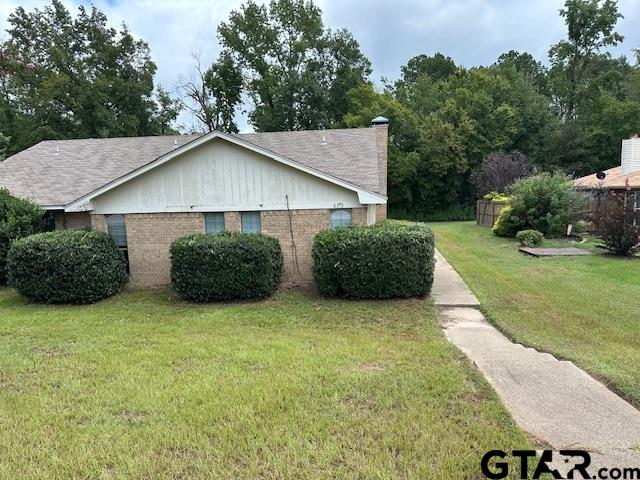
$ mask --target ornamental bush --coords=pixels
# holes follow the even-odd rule
[[[509,208],[504,208],[493,230],[495,234],[499,236],[514,237],[518,231],[530,229],[537,230],[549,238],[556,238],[565,235],[568,224],[574,224],[581,218],[587,207],[587,201],[586,196],[574,187],[571,177],[563,174],[555,174],[544,173],[517,180],[510,189],[509,202]]]
[[[314,239],[312,252],[314,264],[313,271],[315,282],[321,293],[325,295],[352,298],[367,298],[380,299],[384,298],[422,296],[430,292],[433,281],[435,239],[430,228],[421,223],[388,220],[374,226],[355,226],[350,228],[329,230],[318,233]]]
[[[508,205],[501,209],[502,210],[492,229],[493,233],[498,236],[505,237],[514,237],[520,229],[521,223],[518,217],[512,216],[512,207]]]
[[[542,244],[544,239],[544,235],[540,232],[536,230],[522,230],[517,233],[516,237],[520,242],[523,247],[531,247],[538,246]]]
[[[283,259],[280,245],[277,239],[265,235],[223,232],[214,234],[195,234],[177,239],[171,246],[171,280],[173,289],[182,297],[190,301],[201,302],[240,299],[256,299],[270,296],[277,290],[282,275]]]
[[[637,221],[638,216],[635,210],[633,201],[629,199],[625,200],[625,194],[611,192],[598,201],[592,217],[593,223],[597,229],[597,234],[602,242],[600,246],[610,254],[622,256],[632,256],[640,251],[640,226]]]
[[[111,237],[107,233],[69,230],[35,234],[13,242],[7,257],[8,283],[20,293],[32,301],[44,303],[66,303],[81,304],[92,303],[117,293],[127,278],[124,255],[118,249]]]
[[[43,218],[44,212],[40,207],[30,200],[15,197],[10,194],[8,190],[0,188],[0,286],[6,283],[6,260],[9,249],[13,240],[42,231],[45,226]]]
[[[486,194],[482,197],[485,200],[490,200],[494,202],[506,202],[510,199],[509,198],[508,196],[502,193],[499,193],[495,191],[493,191]]]

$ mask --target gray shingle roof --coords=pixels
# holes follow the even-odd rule
[[[6,187],[15,195],[31,198],[43,206],[63,206],[138,168],[151,162],[160,156],[199,137],[199,135],[179,135],[175,136],[133,137],[98,139],[56,140],[43,141],[0,162],[0,187]],[[378,156],[374,128],[239,134],[239,138],[305,165],[353,184],[358,187],[379,193]]]

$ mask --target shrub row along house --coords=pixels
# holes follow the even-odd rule
[[[313,283],[311,246],[316,233],[333,227],[354,224],[371,225],[386,217],[387,138],[388,120],[378,116],[369,128],[241,134],[231,135],[215,131],[201,136],[192,135],[44,141],[0,162],[0,187],[5,187],[14,195],[32,199],[52,215],[57,230],[85,228],[109,233],[129,259],[129,283],[136,287],[164,286],[170,283],[169,247],[176,238],[199,232],[237,231],[266,234],[279,240],[284,258],[283,284],[302,285]]]

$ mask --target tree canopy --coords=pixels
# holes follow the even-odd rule
[[[193,130],[237,132],[240,107],[248,113],[249,124],[259,131],[294,130],[368,126],[372,118],[382,114],[390,119],[388,188],[391,213],[425,218],[452,208],[468,208],[483,188],[475,187],[472,178],[479,178],[483,159],[490,159],[491,168],[503,172],[503,163],[522,155],[535,170],[581,175],[619,165],[620,140],[637,131],[640,124],[640,52],[635,58],[613,57],[608,50],[624,40],[615,28],[622,15],[615,0],[567,0],[559,13],[566,25],[566,37],[549,48],[548,59],[535,59],[530,53],[511,50],[499,55],[492,65],[464,68],[443,52],[416,55],[401,66],[399,79],[383,80],[379,90],[370,82],[371,66],[353,35],[345,29],[332,30],[324,26],[321,9],[310,0],[273,0],[267,5],[248,0],[217,27],[222,52],[210,66],[196,62],[192,76],[178,81],[179,100],[153,82],[156,68],[145,41],[134,38],[124,25],[115,30],[97,8],[80,6],[74,17],[59,0],[53,0],[48,6],[30,11],[18,7],[9,17],[8,39],[0,45],[0,159],[44,139],[171,134],[182,107],[192,112],[198,124]]]
[[[329,128],[340,123],[346,111],[346,100],[349,91],[367,82],[371,71],[370,62],[361,52],[358,43],[347,30],[332,31],[324,27],[320,10],[313,2],[306,0],[272,0],[268,6],[258,4],[250,0],[237,11],[231,12],[229,20],[218,27],[218,34],[223,47],[242,68],[245,88],[253,103],[249,118],[253,126],[260,131],[272,131]]]
[[[159,91],[159,103],[155,101],[153,79],[156,69],[146,42],[135,39],[124,25],[118,30],[109,26],[106,16],[95,7],[87,8],[79,5],[75,18],[59,0],[52,0],[51,5],[29,11],[19,6],[9,17],[8,39],[0,46],[0,132],[11,138],[6,153],[14,153],[43,139],[130,136],[166,133],[177,114],[168,101],[166,92]]]
[[[401,68],[401,76],[396,82],[387,82],[382,92],[367,85],[350,92],[349,111],[343,119],[348,126],[366,126],[372,114],[382,114],[390,118],[389,200],[392,213],[428,219],[435,213],[461,205],[471,205],[476,194],[487,193],[473,187],[472,177],[479,178],[482,158],[489,158],[496,168],[520,151],[539,171],[561,171],[574,175],[581,175],[618,165],[620,161],[620,141],[638,129],[640,122],[640,53],[632,66],[626,57],[613,58],[607,49],[623,40],[614,27],[621,16],[615,0],[567,0],[560,13],[567,25],[567,38],[550,47],[548,67],[526,52],[509,51],[501,55],[492,66],[463,68],[441,53],[415,56]]]

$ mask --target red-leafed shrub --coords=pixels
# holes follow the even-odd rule
[[[634,203],[631,198],[625,198],[625,195],[612,192],[599,200],[594,211],[592,220],[602,241],[601,247],[613,255],[630,256],[640,251],[640,227],[638,223],[640,216],[635,212]]]

